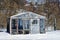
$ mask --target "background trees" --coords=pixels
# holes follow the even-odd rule
[[[60,19],[60,11],[59,13],[60,8],[60,4],[59,0],[45,0],[45,4],[42,4],[42,1],[40,5],[36,3],[36,4],[31,3],[33,2],[28,3],[31,4],[29,6],[25,6],[25,4],[27,4],[26,0],[0,0],[0,27],[2,24],[5,28],[7,24],[7,18],[8,18],[13,15],[16,14],[16,10],[23,9],[37,13],[41,15],[42,15],[46,16],[48,19],[48,25],[57,26],[57,30],[58,29],[60,28],[59,25],[60,27],[60,21],[59,23]],[[44,13],[45,14],[43,14],[43,13]],[[57,20],[56,21],[56,19],[57,19]]]
[[[53,27],[54,25],[55,29],[59,29],[60,28],[59,25],[60,22],[58,21],[60,18],[57,18],[60,16],[58,14],[60,13],[59,10],[60,10],[58,6],[59,4],[59,0],[46,0],[45,9],[46,11],[47,9],[46,13],[47,13],[48,22],[48,26],[52,25]],[[58,24],[58,22],[59,22],[59,23]]]

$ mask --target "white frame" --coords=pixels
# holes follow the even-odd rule
[[[11,22],[12,24],[12,19],[20,19],[22,17],[17,17],[15,16],[19,16],[23,14],[29,13],[29,18],[24,18],[26,17],[22,18],[23,20],[26,19],[26,20],[30,19],[28,20],[33,19],[38,19],[42,18],[42,19],[46,20],[46,17],[44,16],[42,16],[32,12],[23,12],[21,13],[20,13],[16,15],[11,16],[10,19],[10,34],[12,34],[12,26]],[[33,16],[31,19],[30,14],[34,14],[38,16],[36,17],[33,18]],[[31,26],[31,24],[29,25]],[[30,28],[31,31],[31,27]],[[30,23],[31,23],[31,22],[30,21]],[[30,33],[31,33],[31,32],[30,31]]]

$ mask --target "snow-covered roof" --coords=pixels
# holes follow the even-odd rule
[[[41,18],[46,19],[46,17],[41,15],[36,14],[38,13],[28,12],[23,12],[19,13],[15,15],[11,16],[11,18]]]

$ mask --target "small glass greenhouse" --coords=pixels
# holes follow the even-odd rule
[[[31,34],[44,33],[45,31],[45,23],[46,17],[41,15],[36,14],[38,13],[28,12],[23,12],[19,13],[10,17],[10,31],[9,29],[11,35],[12,34]]]

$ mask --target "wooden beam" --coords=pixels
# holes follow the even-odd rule
[[[12,18],[10,18],[10,34],[12,34]]]

